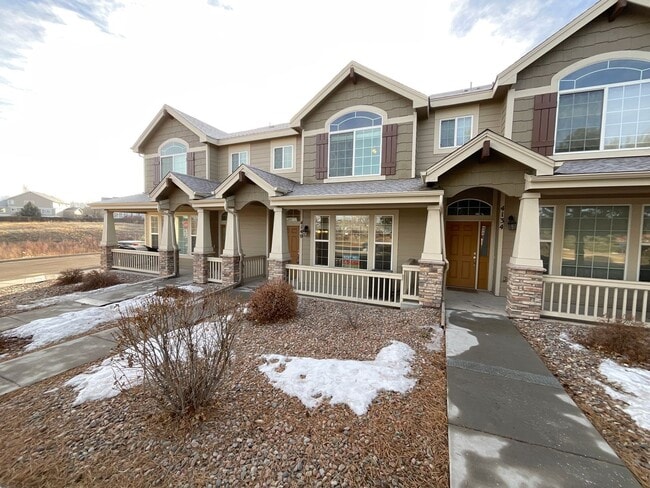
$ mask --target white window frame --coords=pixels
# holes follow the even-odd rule
[[[232,173],[236,171],[238,167],[242,165],[243,164],[249,164],[249,152],[246,150],[242,151],[238,151],[230,153],[229,158],[229,164],[231,172]],[[238,164],[235,168],[233,165],[233,160],[234,156],[238,156]],[[245,155],[245,162],[241,162],[241,159],[242,155]]]
[[[271,167],[272,171],[277,172],[290,171],[294,169],[295,154],[294,145],[284,145],[272,147],[271,152]],[[277,162],[276,157],[276,150],[281,150],[282,157],[280,163],[280,167],[275,166]],[[286,154],[287,150],[290,150],[290,157],[287,159]]]
[[[472,139],[474,126],[474,116],[470,114],[466,115],[462,115],[454,117],[445,118],[440,120],[438,128],[439,129],[438,146],[441,149],[447,149],[460,147]],[[442,123],[450,121],[454,121],[454,144],[442,146]],[[461,119],[465,119],[470,118],[469,134],[469,138],[461,144],[458,144],[458,121]]]
[[[160,176],[161,180],[167,173],[163,169],[163,158],[172,158],[172,168],[167,172],[175,172],[185,174],[187,174],[187,155],[189,151],[189,146],[184,140],[176,138],[172,138],[167,140],[160,145],[158,149],[158,156],[160,159]],[[169,156],[163,156],[162,152],[165,147],[171,145],[177,145],[183,147],[184,151],[184,163],[185,165],[183,171],[175,171],[173,158],[181,154],[179,153]]]
[[[650,247],[650,244],[644,244],[642,238],[643,240],[643,230],[644,218],[646,209],[650,210],[650,205],[642,205],[641,208],[640,229],[639,240],[639,250],[637,263],[636,276],[636,280],[640,282],[641,266],[641,261],[644,247]]]
[[[149,243],[151,247],[159,248],[160,224],[160,219],[159,215],[149,215]],[[153,232],[153,224],[154,220],[156,223],[156,232]],[[154,234],[156,237],[156,246],[153,245],[153,238]]]
[[[332,217],[330,214],[318,213],[313,216],[312,226],[313,232],[313,242],[312,251],[311,262],[313,266],[324,267],[329,267],[332,261],[331,256]],[[317,217],[328,217],[328,239],[316,239],[316,225]],[[327,257],[328,264],[326,265],[316,264],[316,242],[327,242],[327,248],[328,252]]]
[[[557,211],[557,205],[544,205],[540,204],[539,206],[541,212],[541,208],[553,208],[553,216],[551,230],[551,235],[550,239],[542,239],[540,231],[540,248],[542,243],[550,243],[549,252],[549,264],[547,269],[546,274],[551,275],[553,268],[553,254],[554,248],[553,243],[555,235],[555,230]],[[541,253],[540,258],[541,260]],[[541,226],[540,229],[541,232]]]
[[[354,108],[352,107],[335,115],[337,116],[328,120],[326,126],[328,133],[328,169],[327,178],[334,180],[350,178],[364,178],[381,176],[381,167],[383,144],[383,129],[386,119],[386,115],[372,108],[366,107]],[[361,131],[374,130],[379,130],[379,163],[377,172],[368,174],[357,174],[356,155],[357,132]],[[352,175],[340,175],[334,176],[330,174],[331,168],[331,161],[332,135],[352,133],[353,142],[352,155]],[[381,117],[381,125],[377,126],[372,126],[334,131],[329,130],[331,125],[337,120],[345,115],[355,112],[361,111],[368,112]]]

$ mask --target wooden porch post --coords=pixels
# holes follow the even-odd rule
[[[104,210],[103,220],[102,237],[100,243],[100,266],[103,271],[110,270],[113,266],[113,257],[112,250],[118,247],[116,236],[113,211]]]
[[[268,277],[270,280],[275,279],[285,279],[285,266],[291,260],[290,256],[288,242],[288,234],[284,209],[280,207],[273,207],[274,215],[273,234],[272,238],[271,249],[268,260]]]

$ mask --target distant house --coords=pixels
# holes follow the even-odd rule
[[[0,215],[8,216],[17,214],[29,201],[38,207],[42,216],[53,217],[67,208],[68,204],[57,198],[43,193],[28,191],[15,196],[11,196],[4,200],[0,200]]]

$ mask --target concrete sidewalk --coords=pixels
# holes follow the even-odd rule
[[[487,294],[452,292],[447,297],[447,359],[450,462],[450,487],[580,487],[584,486],[613,487],[639,487],[634,477],[566,393],[504,313],[503,300]]]
[[[0,396],[22,387],[30,385],[82,365],[108,356],[115,345],[113,338],[113,328],[99,332],[93,333],[32,352],[0,363]],[[63,313],[95,307],[101,307],[155,291],[159,288],[171,285],[181,286],[191,283],[191,278],[185,277],[170,279],[156,278],[140,282],[113,287],[105,290],[99,290],[89,293],[83,298],[73,301],[68,301],[47,307],[0,318],[0,331],[8,330],[38,319],[54,317]]]

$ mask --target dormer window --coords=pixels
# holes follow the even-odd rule
[[[329,127],[329,177],[380,175],[381,165],[382,116],[368,111],[356,111],[345,114],[333,121]]]
[[[187,174],[187,148],[182,144],[178,142],[169,142],[161,148],[160,153],[161,175],[164,177],[167,173],[172,172]]]
[[[638,60],[625,59],[599,62],[580,69],[560,79],[555,152],[559,153],[589,151],[645,148],[650,147],[650,62]]]

